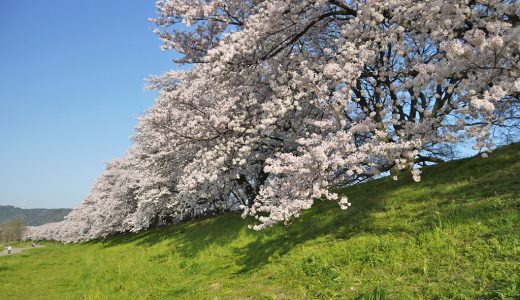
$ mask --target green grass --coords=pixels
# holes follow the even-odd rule
[[[70,245],[46,244],[47,248],[31,249],[11,257],[0,257],[0,299],[19,299],[520,299],[520,143],[496,150],[488,159],[474,158],[442,164],[424,169],[423,182],[413,183],[409,175],[396,182],[387,178],[359,185],[344,191],[354,205],[344,212],[334,203],[320,201],[289,226],[280,225],[261,232],[250,231],[247,226],[252,220],[242,220],[238,214],[228,214],[134,234],[119,235],[103,242]]]

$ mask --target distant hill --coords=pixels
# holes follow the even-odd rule
[[[72,209],[59,208],[61,209],[24,209],[12,206],[4,206],[0,205],[0,223],[3,223],[17,217],[22,217],[25,221],[27,225],[32,226],[37,226],[48,223],[61,221]]]

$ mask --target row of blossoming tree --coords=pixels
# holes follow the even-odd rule
[[[199,216],[237,210],[258,220],[248,222],[257,230],[294,218],[320,198],[335,201],[344,209],[350,206],[348,199],[331,192],[332,188],[356,183],[381,174],[392,173],[395,179],[403,172],[411,172],[416,181],[420,180],[420,166],[450,158],[455,144],[469,141],[480,151],[492,151],[495,133],[517,127],[520,88],[520,5],[518,1],[474,0],[317,0],[165,0],[157,2],[156,30],[165,48],[182,54],[176,63],[192,65],[189,71],[168,73],[150,79],[150,87],[161,91],[155,103],[140,119],[132,147],[124,158],[109,163],[85,200],[64,221],[31,229],[27,237],[77,241],[99,238],[118,232],[135,231]]]

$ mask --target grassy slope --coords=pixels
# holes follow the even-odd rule
[[[206,299],[250,299],[354,298],[375,299],[379,295],[391,299],[520,299],[520,143],[496,151],[488,159],[474,158],[443,164],[425,169],[422,183],[412,183],[409,177],[395,182],[388,178],[356,186],[345,191],[353,204],[349,210],[341,211],[335,203],[320,202],[289,226],[276,226],[262,232],[254,232],[246,228],[248,221],[241,220],[238,214],[229,214],[135,234],[116,236],[105,242],[58,246],[49,242],[46,248],[30,250],[12,257],[0,257],[0,293],[4,298],[35,299],[77,298],[96,299],[150,298],[155,299],[201,298]]]

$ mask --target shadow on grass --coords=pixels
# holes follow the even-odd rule
[[[303,213],[301,217],[288,226],[276,225],[268,229],[258,232],[248,229],[246,225],[254,223],[254,218],[243,220],[238,213],[230,213],[218,216],[195,220],[133,234],[120,234],[102,242],[103,247],[110,247],[127,244],[149,247],[166,242],[171,252],[186,258],[192,258],[202,251],[211,246],[223,246],[231,248],[233,255],[242,267],[240,273],[249,271],[267,264],[273,255],[281,256],[300,244],[329,234],[334,234],[344,238],[359,233],[369,226],[368,217],[373,210],[381,209],[379,198],[374,196],[354,201],[355,209],[344,211],[340,210],[337,203],[317,201],[312,209]],[[167,253],[159,255],[156,260],[164,260]]]
[[[255,236],[252,242],[243,247],[235,248],[234,252],[241,267],[239,273],[246,273],[263,266],[270,262],[273,257],[281,257],[296,247],[308,241],[315,240],[319,238],[332,235],[337,238],[347,239],[351,236],[364,231],[364,225],[370,224],[370,213],[381,208],[378,202],[374,199],[363,203],[358,206],[354,203],[355,208],[348,211],[341,211],[336,203],[316,203],[314,208],[303,214],[300,219],[295,220],[290,226],[277,225],[262,232],[253,233]]]
[[[458,203],[469,199],[476,200],[496,194],[505,195],[518,195],[520,191],[520,143],[498,150],[487,159],[477,158],[465,159],[426,168],[423,177],[423,181],[414,186],[410,174],[403,175],[397,183],[387,178],[358,185],[339,192],[348,195],[353,205],[348,211],[341,211],[336,203],[317,201],[312,209],[305,212],[289,226],[277,225],[258,233],[247,229],[247,224],[253,223],[254,219],[241,220],[239,213],[230,213],[218,216],[195,220],[134,234],[125,234],[114,237],[102,244],[107,247],[128,243],[149,247],[166,242],[173,252],[190,259],[212,245],[229,247],[241,267],[238,273],[246,273],[266,265],[274,258],[282,256],[303,243],[326,236],[336,239],[348,239],[354,236],[365,233],[378,235],[389,233],[415,235],[434,221],[432,206],[419,206],[401,215],[399,211],[400,205],[430,201],[436,196],[438,208],[444,216],[451,217],[453,222],[470,222],[474,220],[475,214],[487,211],[487,208],[479,206],[450,206],[453,201]],[[374,213],[388,211],[390,202],[398,212],[397,216],[404,225],[390,228],[375,223]],[[420,219],[415,226],[406,225],[410,218]],[[515,187],[511,187],[511,182],[519,184]]]
[[[213,216],[187,221],[172,225],[165,226],[143,231],[138,233],[125,233],[113,236],[109,239],[102,241],[98,241],[93,243],[101,242],[104,247],[110,247],[127,244],[133,244],[138,246],[149,247],[162,243],[172,244],[172,248],[186,257],[191,257],[211,244],[225,245],[235,239],[240,230],[240,226],[243,222],[238,213],[227,213],[217,216]]]
[[[322,203],[318,201],[312,209],[306,212],[290,226],[284,227],[279,225],[256,234],[254,241],[243,247],[234,250],[242,266],[240,273],[246,273],[268,263],[272,256],[282,256],[295,247],[307,241],[328,235],[336,239],[346,239],[364,233],[380,235],[392,232],[399,234],[415,235],[420,230],[428,229],[423,226],[436,221],[432,218],[424,220],[417,227],[406,226],[387,228],[375,225],[373,213],[387,211],[387,201],[399,201],[400,199],[388,199],[388,194],[399,193],[403,188],[414,184],[410,175],[406,174],[397,183],[388,178],[363,184],[346,189],[341,192],[347,194],[353,204],[349,210],[341,211],[335,203]],[[470,179],[471,183],[467,185],[461,185],[445,193],[437,190],[438,196],[455,200],[466,199],[470,197],[476,200],[496,195],[518,195],[520,190],[520,143],[499,150],[487,159],[483,159],[478,157],[460,160],[426,168],[423,182],[416,185],[423,189],[423,195],[418,195],[419,201],[428,201],[431,191],[443,185],[447,186]],[[494,214],[489,208],[490,203],[481,205],[467,206],[463,207],[455,206],[457,215],[453,218],[455,222],[470,222],[474,220],[476,213]],[[423,207],[414,212],[414,218],[417,214],[432,215],[431,207]],[[449,202],[443,202],[439,208],[446,213],[450,212],[453,208],[448,208]],[[510,182],[517,182],[518,186],[512,187]]]

